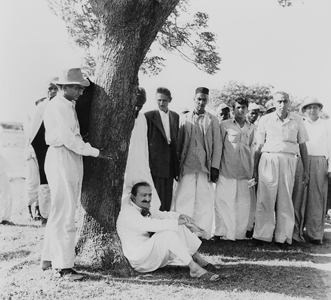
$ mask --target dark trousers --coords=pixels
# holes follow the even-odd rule
[[[155,187],[156,190],[159,196],[161,203],[160,211],[170,211],[172,201],[173,187],[173,178],[161,178],[152,176]]]

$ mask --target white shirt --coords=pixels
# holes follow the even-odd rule
[[[75,101],[69,101],[59,94],[53,98],[46,107],[44,115],[45,135],[46,144],[57,147],[64,146],[70,150],[80,155],[97,157],[99,154],[99,150],[84,142],[80,134],[79,125],[75,109]]]
[[[172,143],[171,142],[170,132],[169,115],[169,110],[166,112],[162,112],[164,111],[159,110],[161,119],[165,133],[167,138],[168,144]]]
[[[308,153],[308,155],[313,156],[325,156],[328,160],[329,164],[328,171],[331,172],[330,158],[331,154],[331,130],[327,121],[319,118],[315,121],[311,121],[308,117],[304,122],[309,138],[309,142],[306,142]]]

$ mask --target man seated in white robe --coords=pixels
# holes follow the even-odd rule
[[[150,186],[147,182],[139,182],[132,187],[130,201],[123,204],[117,222],[117,231],[122,243],[123,251],[131,266],[138,272],[150,272],[168,265],[177,264],[189,266],[191,277],[209,281],[216,281],[220,279],[220,276],[207,270],[216,270],[217,268],[203,259],[197,251],[201,244],[201,240],[193,233],[202,229],[196,226],[191,218],[185,215],[173,212],[162,212],[158,210],[153,210],[150,212],[152,196],[152,190]]]
[[[131,135],[126,168],[125,172],[122,199],[122,204],[129,201],[131,189],[134,184],[140,181],[146,181],[152,186],[152,198],[153,199],[152,206],[153,209],[159,209],[161,203],[153,182],[149,165],[149,157],[148,146],[147,131],[148,129],[145,115],[140,113],[141,110],[146,101],[146,93],[144,88],[139,87],[136,101],[134,114],[135,118],[135,123]]]

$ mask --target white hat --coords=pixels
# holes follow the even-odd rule
[[[307,97],[303,102],[301,107],[301,111],[304,112],[307,106],[310,105],[315,104],[321,107],[320,108],[321,110],[323,107],[323,105],[317,98],[313,97]]]
[[[230,108],[227,104],[223,103],[222,103],[217,107],[216,112],[218,113],[222,112],[220,111],[226,108],[228,108],[230,111]]]
[[[265,106],[267,111],[268,111],[275,107],[274,104],[273,99],[270,99],[270,100],[266,102]]]
[[[90,85],[90,82],[86,79],[83,76],[80,68],[71,68],[73,69],[68,69],[63,71],[61,75],[59,76],[58,80],[54,80],[53,82],[57,84],[63,85],[67,85],[76,84],[81,85],[86,87]]]
[[[248,111],[255,110],[260,110],[260,106],[255,103],[256,102],[252,102],[249,104]]]

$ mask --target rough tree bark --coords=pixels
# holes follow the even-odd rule
[[[91,144],[96,147],[110,149],[114,155],[114,161],[110,162],[93,158],[86,158],[84,164],[85,171],[82,193],[82,204],[84,211],[83,222],[76,251],[80,261],[96,268],[107,269],[115,273],[126,275],[131,274],[131,269],[122,253],[119,239],[116,233],[116,220],[120,209],[123,181],[130,138],[134,120],[133,111],[138,84],[138,74],[139,68],[150,46],[166,19],[180,0],[90,0],[92,8],[100,23],[100,28],[98,38],[98,53],[95,84],[90,123],[89,135]]]

